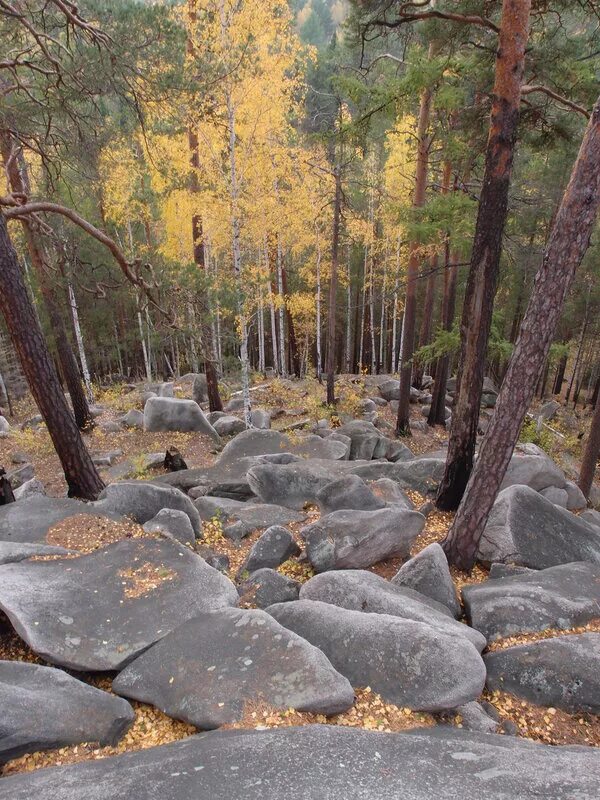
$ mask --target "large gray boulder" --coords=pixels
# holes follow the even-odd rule
[[[399,399],[400,384],[399,380],[389,379],[379,386],[379,391],[382,398],[387,401],[395,400],[398,401]]]
[[[0,433],[7,434],[10,432],[10,425],[4,416],[0,415]]]
[[[180,624],[199,613],[237,604],[238,596],[234,584],[187,548],[168,540],[131,539],[122,541],[76,559],[29,562],[25,561],[0,567],[0,608],[9,618],[16,631],[35,652],[47,661],[77,670],[116,670]]]
[[[524,453],[522,445],[521,448],[516,448],[509,465],[501,486],[501,490],[514,485],[525,485],[538,491],[551,487],[564,488],[566,484],[564,473],[545,452],[535,446],[530,446]]]
[[[302,509],[306,503],[316,503],[319,492],[331,482],[331,474],[327,468],[315,465],[309,460],[286,464],[264,464],[253,467],[247,471],[247,479],[251,489],[257,497],[265,503],[275,504],[292,509]]]
[[[121,519],[120,514],[97,510],[96,504],[85,503],[69,498],[54,498],[41,495],[36,495],[26,499],[0,507],[0,541],[45,544],[47,534],[50,528],[68,518],[79,515],[88,515],[101,518]]]
[[[215,421],[212,424],[215,430],[219,436],[233,436],[247,429],[244,421],[237,417],[227,414],[220,417]]]
[[[545,630],[549,628],[568,629],[585,624],[599,616],[600,602],[600,566],[583,562],[555,566],[542,570],[495,579],[463,588],[463,597],[467,618],[470,625],[482,632],[489,641],[519,634]]]
[[[579,486],[572,481],[566,481],[565,490],[567,493],[567,509],[571,511],[580,511],[587,507],[587,501]]]
[[[279,453],[289,453],[309,459],[313,458],[337,460],[342,459],[347,455],[347,446],[342,442],[330,439],[324,439],[315,435],[309,435],[293,440],[285,434],[275,430],[261,430],[253,428],[242,432],[224,446],[219,459],[219,464],[230,463],[245,457]]]
[[[251,413],[251,418],[253,427],[257,429],[266,430],[271,429],[271,414],[267,410],[261,409],[253,409]]]
[[[421,532],[425,524],[425,517],[419,513],[399,508],[385,508],[372,511],[340,510],[327,515],[300,531],[306,542],[306,554],[317,573],[333,569],[362,569],[390,557],[408,557],[412,543]]]
[[[446,556],[441,546],[437,543],[432,543],[426,547],[415,556],[402,565],[400,569],[392,579],[392,584],[411,588],[433,599],[447,607],[455,617],[459,617],[461,613],[461,608],[450,572]]]
[[[238,590],[242,603],[251,604],[263,609],[277,603],[288,602],[298,600],[300,585],[297,581],[270,568],[261,568],[252,573],[239,585]]]
[[[190,519],[184,511],[167,508],[163,508],[151,519],[144,523],[143,527],[146,532],[151,533],[158,533],[172,537],[183,544],[192,545],[194,544],[196,536]]]
[[[208,435],[216,442],[220,441],[218,434],[206,418],[199,405],[194,400],[167,398],[169,397],[155,397],[149,399],[144,406],[143,424],[144,430],[154,432],[172,431],[191,432],[198,432]]]
[[[0,706],[2,713],[0,728],[0,765],[27,753],[85,742],[97,742],[102,745],[115,745],[131,725],[135,715],[129,702],[81,682],[61,670],[35,664],[15,661],[0,661]]]
[[[448,800],[568,800],[596,800],[600,794],[600,767],[596,749],[585,747],[554,747],[512,737],[483,733],[467,733],[447,726],[404,733],[382,733],[331,725],[309,725],[266,730],[225,730],[189,737],[183,740],[118,756],[19,774],[0,780],[0,800],[110,800],[125,800],[241,800],[279,800],[291,796],[308,800],[430,800],[437,798]]]
[[[397,586],[371,572],[360,570],[328,571],[315,576],[305,583],[300,590],[300,598],[304,600],[314,600],[365,613],[385,614],[424,623],[447,635],[464,636],[481,652],[486,646],[486,639],[481,633],[453,619],[447,607],[424,595],[407,587]]]
[[[293,556],[297,556],[300,552],[300,548],[289,531],[281,525],[273,525],[266,530],[253,545],[240,569],[240,574],[251,573],[263,568],[275,568]]]
[[[278,708],[293,708],[314,713],[333,714],[347,710],[354,703],[354,692],[348,680],[337,673],[321,651],[275,621],[273,617],[261,610],[227,609],[195,617],[161,640],[124,669],[113,682],[113,688],[118,694],[155,705],[169,715],[192,724],[201,729],[212,729],[239,719],[243,716],[246,704],[264,702]]]
[[[500,650],[487,654],[485,660],[487,671],[487,686],[492,690],[498,689],[528,700],[538,705],[560,708],[568,712],[586,712],[596,714],[600,713],[600,633],[585,633],[576,635],[565,635]]]
[[[384,614],[367,614],[312,600],[300,600],[296,602],[279,604],[266,609],[282,624],[324,651],[336,670],[346,676],[354,687],[369,686],[386,700],[400,706],[422,711],[440,711],[452,708],[479,697],[485,681],[485,666],[475,647],[464,637],[444,633],[424,623]]]
[[[182,511],[188,516],[195,534],[200,535],[200,518],[197,510],[191,500],[179,490],[171,487],[160,486],[140,481],[123,481],[110,484],[100,493],[98,501],[92,504],[96,510],[102,513],[108,512],[129,517],[140,524],[144,524],[155,517],[163,509],[170,509]]]
[[[580,514],[580,518],[586,522],[596,527],[600,527],[600,511],[592,509],[587,509]]]
[[[207,496],[203,496],[193,502],[203,521],[209,521],[216,516],[222,521],[240,521],[247,527],[249,532],[258,528],[266,528],[277,524],[285,525],[295,522],[299,522],[305,520],[305,514],[293,511],[282,506],[263,503],[244,502],[227,498]]]
[[[386,505],[393,506],[397,506],[411,510],[415,507],[409,496],[399,486],[395,481],[389,478],[381,478],[370,483],[369,487],[375,496],[382,500]]]
[[[321,514],[328,514],[334,511],[345,509],[366,510],[376,510],[385,507],[385,501],[377,497],[358,475],[346,475],[326,485],[315,495]]]
[[[144,414],[140,411],[136,409],[130,409],[119,421],[124,427],[138,430],[142,430],[144,426]]]
[[[358,475],[368,482],[384,478],[388,478],[395,481],[401,489],[416,491],[423,495],[431,495],[435,493],[444,473],[445,465],[445,459],[440,457],[423,457],[394,463],[382,462],[376,462],[355,467],[351,472]]]
[[[565,509],[556,506],[529,487],[518,485],[501,491],[495,502],[477,550],[477,559],[484,563],[507,562],[539,569],[575,561],[588,561],[600,564],[600,532],[594,527]]]

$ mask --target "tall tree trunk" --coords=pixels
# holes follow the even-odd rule
[[[74,331],[79,353],[82,372],[88,400],[90,403],[94,403],[94,397],[90,373],[80,324],[78,307],[72,284],[68,283],[68,292],[69,302],[72,314],[73,326]]]
[[[322,257],[318,225],[315,222],[316,254],[316,328],[315,332],[316,336],[316,378],[321,383],[322,367],[321,329],[321,294],[322,290],[321,283],[321,257]]]
[[[446,423],[446,401],[447,385],[450,369],[450,354],[441,357],[437,363],[430,411],[427,421],[430,426],[441,425],[445,427]],[[459,260],[458,253],[450,252],[447,246],[446,267],[444,271],[444,292],[442,312],[442,323],[445,331],[451,332],[454,322],[456,298],[457,264]]]
[[[587,331],[589,319],[589,297],[586,301],[584,320],[582,324],[581,331],[576,354],[576,357],[570,382],[565,397],[565,402],[568,403],[574,385],[580,362],[584,341]]]
[[[341,178],[341,169],[338,164],[334,169],[335,185],[332,243],[332,256],[329,292],[328,325],[327,331],[328,335],[326,357],[327,385],[327,403],[331,405],[335,404],[335,377],[336,355],[336,329],[337,291],[341,206],[342,195]]]
[[[410,436],[410,391],[412,380],[412,361],[414,350],[416,314],[416,293],[420,255],[420,245],[416,240],[410,243],[409,259],[407,267],[405,300],[400,355],[401,364],[398,413],[396,423],[396,435],[401,436]],[[430,138],[428,134],[433,94],[429,87],[421,92],[419,116],[417,131],[417,159],[415,173],[415,185],[413,201],[413,208],[421,208],[425,205]],[[430,46],[430,56],[434,47]]]
[[[438,260],[437,253],[431,256],[428,267],[429,273],[427,278],[425,296],[423,306],[420,330],[419,335],[419,349],[429,344],[433,327],[433,323],[435,294]],[[413,383],[418,388],[422,387],[424,371],[426,365],[422,363],[416,363],[414,370],[414,376]]]
[[[18,354],[31,391],[46,424],[65,474],[69,496],[92,500],[96,499],[104,486],[88,452],[62,392],[57,374],[50,356],[13,247],[9,237],[5,218],[0,213],[0,310],[3,314],[14,346]]]
[[[350,244],[348,242],[346,259],[347,263],[347,277],[346,300],[346,341],[345,345],[346,351],[345,369],[347,373],[351,373],[352,369],[352,354],[351,350],[352,336],[352,295],[351,272]]]
[[[360,319],[358,367],[359,374],[362,373],[364,356],[364,341],[366,306],[368,271],[368,245],[365,243],[364,250],[362,288],[360,308]]]
[[[461,325],[461,352],[445,473],[440,485],[436,502],[440,509],[450,510],[458,507],[472,470],[478,426],[487,347],[498,276],[503,233],[507,214],[509,190],[517,132],[525,53],[528,37],[531,0],[503,0],[501,24],[496,62],[496,71],[484,175],[480,199]]]
[[[398,235],[396,251],[396,267],[394,283],[393,301],[392,322],[391,362],[391,374],[395,373],[397,366],[397,333],[398,311],[398,295],[400,268],[400,261],[401,239]]]
[[[288,326],[289,351],[293,369],[293,374],[298,378],[300,378],[301,367],[293,319],[288,304],[285,302],[285,308]],[[288,294],[287,271],[282,263],[281,270],[281,277],[284,303]]]
[[[550,236],[534,284],[530,300],[489,427],[483,441],[465,493],[451,528],[443,545],[449,561],[464,569],[471,569],[478,545],[510,460],[535,389],[536,383],[547,357],[564,304],[576,271],[587,249],[600,204],[600,98],[594,109]]]
[[[583,456],[578,483],[579,487],[587,499],[589,498],[597,463],[600,458],[600,395],[596,400],[594,413],[592,420],[590,432]]]
[[[560,357],[560,359],[558,364],[552,392],[555,395],[560,395],[562,391],[562,387],[568,359],[568,355],[566,354]]]

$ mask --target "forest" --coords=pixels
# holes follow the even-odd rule
[[[228,788],[213,771],[166,796],[281,797],[295,784],[305,798],[430,797],[460,785],[462,797],[598,797],[600,777],[594,749],[577,753],[559,745],[600,746],[600,591],[600,1],[592,0],[0,0],[0,691],[10,722],[0,732],[0,800],[30,796],[84,800],[155,797],[162,763],[176,770],[199,758],[241,759],[241,773]],[[491,792],[460,760],[460,737],[406,729],[465,729],[502,780]],[[244,679],[233,680],[237,626],[261,626],[261,657]],[[261,781],[269,770],[251,735],[258,716],[267,730],[279,780],[247,793],[242,772]],[[434,762],[455,747],[456,764],[435,769],[429,794],[422,789],[417,740]],[[17,707],[15,686],[45,685],[52,710]],[[347,760],[346,746],[357,763],[330,772],[328,794],[309,753]],[[98,776],[122,775],[114,757],[137,750],[112,795],[97,794]],[[525,764],[522,775],[503,773],[509,753],[490,734],[508,735]],[[211,737],[178,751],[195,733],[223,726],[221,756],[212,755]],[[281,627],[297,643],[293,676],[280,651]],[[387,732],[393,737],[376,746],[364,731],[342,743],[342,727]],[[381,787],[371,749],[379,746],[391,771]],[[88,731],[76,734],[71,720],[93,706]],[[141,750],[170,742],[174,749],[154,760]],[[135,786],[138,767],[148,770],[149,786]],[[410,788],[401,760],[416,764]],[[76,617],[70,636],[55,621]],[[538,750],[517,749],[524,738],[539,742]],[[284,761],[287,747],[298,751],[298,764]],[[223,685],[205,675],[218,663]]]

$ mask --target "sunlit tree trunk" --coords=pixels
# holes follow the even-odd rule
[[[360,325],[360,330],[359,334],[360,338],[358,364],[358,372],[362,373],[363,364],[364,346],[365,317],[366,313],[366,302],[368,271],[368,246],[366,243],[364,247],[363,272],[362,289],[360,307],[361,312]]]
[[[70,282],[68,288],[69,300],[72,313],[74,331],[79,353],[82,372],[88,399],[90,403],[94,403],[94,397],[91,379],[83,338],[80,322],[77,303],[73,288]]]
[[[334,404],[335,398],[336,336],[337,288],[339,258],[339,247],[342,193],[340,165],[334,167],[335,187],[332,244],[332,255],[329,294],[327,351],[326,358],[327,384],[327,404]]]
[[[473,464],[478,425],[486,355],[499,267],[503,233],[507,214],[509,190],[517,133],[525,55],[528,37],[531,0],[503,0],[501,24],[496,62],[496,71],[484,174],[461,322],[461,352],[445,473],[439,489],[436,503],[440,509],[457,509],[465,489]]]
[[[104,485],[85,446],[79,430],[68,407],[51,357],[49,353],[13,247],[9,237],[5,218],[0,213],[0,310],[4,316],[13,344],[18,354],[31,391],[47,427],[63,469],[68,486],[69,496],[92,500],[97,498]]]
[[[398,235],[396,251],[396,271],[394,283],[393,302],[392,333],[391,356],[391,372],[395,374],[397,366],[397,333],[398,311],[398,295],[400,268],[401,239]]]
[[[285,301],[283,288],[282,267],[282,250],[279,235],[277,235],[276,255],[277,277],[278,300],[279,322],[279,346],[280,372],[283,377],[287,375],[286,359],[285,336]]]
[[[483,441],[462,501],[443,546],[450,562],[463,569],[470,569],[489,515],[506,472],[526,414],[534,394],[536,384],[548,354],[566,299],[577,269],[587,249],[600,205],[600,98],[594,109],[544,252],[542,263],[536,276],[531,296],[489,426]]]
[[[321,330],[321,294],[322,290],[321,283],[321,261],[322,255],[321,250],[319,230],[317,224],[315,224],[316,258],[316,339],[316,377],[321,383],[322,367]]]
[[[352,336],[352,296],[351,275],[350,244],[347,244],[347,277],[346,300],[346,357],[345,364],[346,372],[350,373],[352,369],[352,354],[351,350]]]

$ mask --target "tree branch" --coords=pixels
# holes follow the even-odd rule
[[[442,19],[465,24],[471,24],[486,28],[491,30],[497,34],[500,32],[500,28],[489,19],[478,15],[467,15],[446,11],[436,10],[432,10],[410,13],[406,13],[400,10],[400,15],[398,19],[391,21],[376,19],[372,20],[368,23],[368,27],[373,27],[378,26],[390,28],[396,28],[408,23],[430,19]]]
[[[522,95],[526,95],[534,93],[541,93],[545,94],[559,103],[583,115],[586,119],[590,119],[590,113],[585,108],[570,100],[560,95],[551,89],[542,85],[523,85],[521,88]]]

